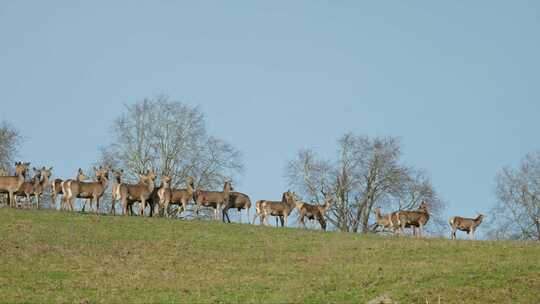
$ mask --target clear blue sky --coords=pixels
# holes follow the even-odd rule
[[[538,125],[540,110],[540,2],[536,1],[251,1],[184,2],[180,1],[6,1],[0,1],[0,118],[16,125],[26,137],[22,150],[22,159],[55,167],[55,176],[72,177],[78,167],[86,168],[98,158],[97,146],[109,142],[108,130],[112,120],[123,110],[123,104],[162,94],[202,107],[210,132],[236,145],[244,154],[246,172],[237,189],[249,193],[253,199],[279,198],[286,185],[283,175],[284,165],[302,147],[315,147],[328,156],[336,152],[336,139],[347,131],[370,135],[394,135],[402,138],[405,162],[429,172],[437,189],[449,203],[448,214],[474,215],[474,211],[488,211],[494,200],[494,175],[504,165],[516,165],[526,153],[540,148]]]

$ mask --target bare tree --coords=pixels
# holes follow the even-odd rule
[[[496,188],[495,192],[497,199],[497,203],[491,211],[488,218],[489,224],[492,228],[488,233],[488,237],[496,239],[505,239],[540,240],[540,151],[527,154],[516,170],[505,166],[496,177]]]
[[[145,170],[152,169],[160,175],[169,175],[172,179],[171,187],[179,187],[184,184],[188,176],[194,177],[195,186],[207,189],[221,188],[225,179],[234,179],[243,169],[240,152],[230,144],[207,134],[203,115],[198,108],[161,96],[153,99],[147,99],[131,105],[126,105],[126,112],[114,121],[112,127],[113,142],[109,145],[102,148],[101,164],[107,164],[119,169],[125,169],[125,180],[135,182],[136,174]]]
[[[325,193],[332,193],[335,198],[335,202],[327,214],[329,222],[340,231],[365,232],[370,230],[369,220],[376,205],[394,206],[395,208],[416,207],[424,197],[428,202],[437,197],[436,205],[439,211],[444,204],[438,198],[428,179],[418,172],[411,169],[400,163],[400,145],[399,140],[393,137],[380,137],[372,138],[365,136],[356,136],[350,133],[343,136],[338,142],[339,146],[337,159],[333,161],[325,160],[317,156],[313,150],[301,150],[298,154],[297,158],[289,163],[286,169],[286,177],[293,188],[308,199],[319,204],[323,203]]]
[[[10,168],[15,160],[13,159],[17,154],[21,141],[21,137],[19,131],[7,122],[2,122],[0,125],[0,170],[6,173],[10,170],[7,169]]]

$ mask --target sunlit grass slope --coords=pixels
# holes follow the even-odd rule
[[[540,247],[537,243],[468,241],[457,241],[356,235],[343,233],[269,228],[243,224],[224,224],[206,221],[184,221],[153,218],[100,216],[39,210],[18,210],[0,208],[0,303],[78,303],[85,299],[90,303],[303,303],[363,303],[385,292],[401,303],[439,303],[540,303]]]

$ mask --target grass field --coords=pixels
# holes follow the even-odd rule
[[[38,210],[18,210],[0,208],[0,303],[80,303],[82,299],[94,303],[304,303],[363,303],[385,292],[401,303],[514,303],[540,303],[540,245],[536,243],[469,241],[452,241],[441,239],[419,239],[370,235],[365,236],[341,233],[294,229],[280,229],[241,224],[224,224],[206,221],[186,221],[151,218],[102,216],[98,220],[94,215]]]

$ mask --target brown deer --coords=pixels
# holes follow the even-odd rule
[[[295,206],[299,209],[300,215],[299,222],[305,229],[306,227],[304,220],[305,216],[310,220],[316,219],[320,224],[322,229],[326,231],[326,222],[325,215],[327,211],[331,206],[333,202],[333,198],[329,195],[325,195],[325,204],[321,206],[322,205],[313,205],[308,203],[302,202],[297,202]]]
[[[30,208],[32,202],[31,199],[33,195],[34,191],[34,187],[38,184],[41,178],[40,171],[34,168],[34,176],[29,180],[31,181],[25,181],[19,188],[15,193],[15,196],[16,202],[18,197],[22,197],[26,198],[26,208]],[[23,207],[23,205],[21,202],[20,206]]]
[[[196,205],[196,213],[198,216],[201,206],[214,208],[214,219],[218,221],[218,212],[224,205],[228,203],[230,198],[230,194],[233,189],[230,181],[225,181],[223,191],[204,191],[199,189],[195,191],[194,198]]]
[[[152,171],[145,174],[139,174],[139,183],[135,184],[131,184],[121,183],[118,188],[118,194],[122,201],[123,213],[124,215],[133,214],[128,212],[128,206],[131,212],[131,204],[136,202],[140,202],[139,214],[144,217],[144,211],[146,207],[147,202],[151,197],[155,187],[154,180],[155,182],[156,174]]]
[[[237,192],[231,192],[230,195],[229,202],[223,207],[222,214],[222,219],[224,223],[226,217],[229,224],[231,222],[228,214],[228,210],[232,208],[233,209],[237,209],[240,213],[242,209],[246,209],[247,215],[247,220],[249,224],[249,211],[251,206],[251,202],[249,196],[243,193]],[[241,220],[241,212],[240,214],[240,222]]]
[[[381,215],[381,211],[380,207],[377,207],[376,209],[375,207],[376,224],[378,227],[382,227],[384,229],[391,229],[395,234],[399,228],[397,216],[398,212],[393,212],[389,214]],[[411,225],[407,226],[405,227],[411,227],[409,226]]]
[[[116,213],[115,204],[117,200],[121,199],[119,188],[122,183],[122,181],[123,169],[117,170],[112,169],[112,171],[111,169],[113,180],[112,178],[111,199],[111,207],[110,214],[115,215]]]
[[[25,196],[28,205],[32,204],[31,203],[31,197],[36,197],[36,205],[39,210],[39,206],[40,200],[45,188],[48,186],[49,180],[52,173],[52,166],[49,170],[44,167],[41,169],[36,169],[34,166],[33,171],[35,172],[34,176],[31,181],[27,181],[23,183],[19,189],[15,194],[17,198],[17,196]]]
[[[477,228],[482,222],[484,215],[479,213],[476,218],[465,218],[457,216],[449,218],[449,223],[452,230],[451,235],[451,239],[456,239],[456,231],[458,230],[467,232],[471,240],[475,240],[475,232]]]
[[[9,205],[12,207],[16,207],[16,201],[15,194],[24,183],[27,171],[30,164],[29,162],[25,163],[19,162],[15,162],[15,168],[16,176],[0,176],[0,193],[8,193],[9,201]]]
[[[283,193],[282,197],[282,201],[270,201],[264,200],[256,202],[256,210],[257,214],[260,218],[262,224],[268,225],[268,216],[275,216],[279,218],[281,222],[281,226],[283,227],[287,225],[288,217],[291,213],[296,207],[296,195],[289,191]]]
[[[396,215],[397,217],[397,223],[401,234],[407,226],[413,227],[413,234],[416,227],[418,230],[418,236],[422,237],[423,228],[427,223],[429,219],[428,205],[424,200],[416,211],[397,211]]]
[[[72,180],[67,181],[62,184],[62,190],[66,198],[65,200],[69,206],[71,211],[75,210],[74,209],[74,202],[75,198],[90,199],[90,205],[92,204],[92,200],[96,202],[96,215],[99,215],[99,206],[100,200],[104,193],[106,188],[107,188],[109,176],[108,177],[109,167],[102,168],[100,165],[99,169],[94,168],[95,173],[96,175],[97,181],[91,182],[74,181]]]
[[[155,204],[159,207],[159,209],[163,210],[163,214],[167,217],[169,217],[169,215],[168,208],[171,201],[171,190],[170,185],[171,181],[171,177],[167,176],[162,176],[161,181],[161,185],[157,191],[158,203],[159,204]]]
[[[179,205],[178,215],[179,214],[187,209],[187,206],[191,200],[194,200],[195,187],[194,184],[194,177],[187,177],[186,184],[186,189],[171,189],[171,197],[170,204]]]
[[[62,183],[65,182],[61,179],[53,179],[55,180],[51,182],[51,204],[56,207],[56,197],[60,194],[64,194],[62,190]],[[81,168],[79,168],[77,174],[74,180],[79,182],[88,179],[88,177],[86,176]],[[66,201],[64,196],[62,196],[60,208],[58,209],[63,210],[67,210],[68,208],[66,204]]]

